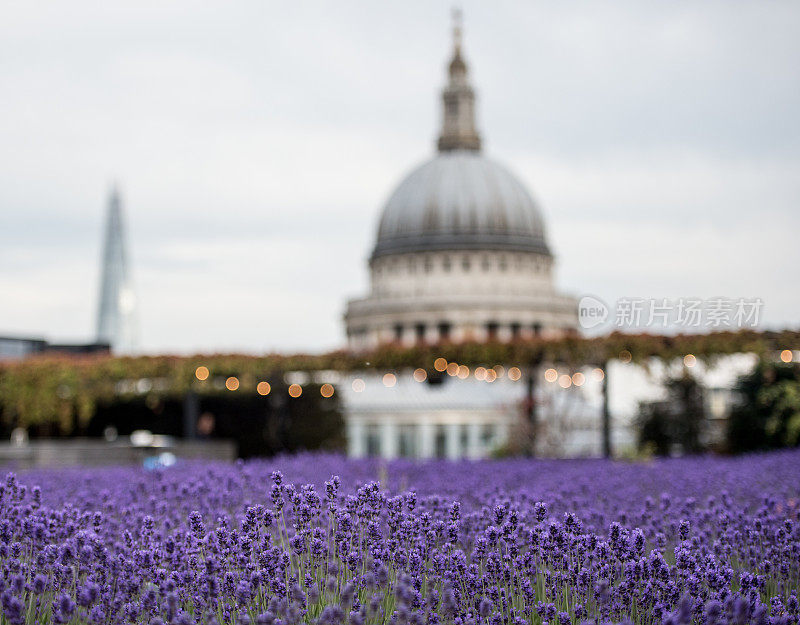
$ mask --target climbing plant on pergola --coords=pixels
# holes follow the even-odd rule
[[[526,408],[530,420],[536,419],[535,388],[539,368],[546,363],[574,369],[589,365],[607,370],[608,362],[617,359],[640,363],[656,359],[669,362],[692,353],[697,360],[709,362],[722,355],[736,353],[753,353],[760,357],[785,350],[800,350],[800,332],[796,331],[742,331],[676,335],[632,334],[616,333],[600,337],[565,337],[554,339],[541,338],[511,342],[425,344],[409,347],[386,345],[369,352],[334,351],[322,354],[268,354],[259,356],[238,354],[172,355],[126,357],[45,355],[0,363],[0,406],[3,422],[25,427],[46,423],[65,426],[74,422],[85,425],[91,418],[99,402],[142,391],[163,396],[182,396],[189,392],[201,394],[226,392],[210,381],[236,376],[238,392],[256,392],[258,381],[281,378],[285,372],[300,371],[314,375],[324,371],[349,372],[384,372],[421,368],[431,372],[437,358],[473,367],[501,365],[518,367],[524,372],[529,398]],[[610,422],[607,406],[604,411],[603,444],[605,453],[610,454]],[[199,382],[196,373],[199,366],[209,370],[208,383]],[[607,392],[607,374],[603,386]]]

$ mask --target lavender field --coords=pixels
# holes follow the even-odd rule
[[[698,458],[629,463],[602,461],[561,461],[409,462],[349,461],[334,455],[308,455],[234,464],[192,463],[154,471],[103,468],[8,475],[0,489],[1,623],[223,623],[296,624],[440,623],[508,625],[527,623],[797,623],[800,576],[800,452],[784,452],[730,459]]]

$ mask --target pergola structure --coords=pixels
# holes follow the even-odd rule
[[[323,399],[334,395],[334,388],[326,379],[325,372],[369,372],[381,374],[418,369],[433,373],[437,359],[471,368],[501,366],[519,369],[521,381],[527,384],[526,416],[536,430],[537,407],[533,398],[544,364],[576,368],[593,365],[606,371],[611,360],[646,364],[651,358],[669,362],[679,358],[710,362],[719,356],[736,353],[753,353],[761,357],[775,357],[791,363],[800,349],[800,331],[741,331],[688,335],[614,334],[593,338],[569,337],[508,342],[427,344],[410,347],[387,345],[368,352],[337,351],[321,354],[269,354],[261,356],[230,354],[180,356],[37,356],[25,360],[0,363],[0,409],[3,421],[22,427],[48,422],[63,423],[87,423],[94,413],[97,402],[119,396],[147,393],[169,396],[226,392],[269,394],[268,379],[283,378],[290,372],[304,372],[306,378],[318,384]],[[611,456],[610,421],[607,400],[608,374],[604,376],[603,452]],[[288,394],[297,393],[300,385],[292,384],[287,387]]]

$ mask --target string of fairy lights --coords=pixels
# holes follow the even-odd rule
[[[434,360],[432,369],[438,374],[442,374],[465,381],[472,376],[478,381],[492,383],[505,376],[511,382],[519,382],[523,376],[522,370],[516,366],[506,368],[499,364],[490,367],[478,366],[472,370],[466,365],[448,361],[441,357]],[[581,371],[570,374],[560,374],[554,367],[544,371],[544,379],[549,382],[558,382],[561,387],[566,388],[573,386],[580,387],[585,383],[586,377]],[[242,384],[238,376],[228,376],[224,381],[224,387],[230,392],[241,390]],[[381,382],[384,387],[391,388],[396,387],[398,380],[398,374],[394,372],[386,372],[381,377]],[[195,376],[198,381],[205,382],[212,378],[211,370],[203,364],[195,368]],[[256,382],[255,389],[260,396],[268,396],[273,391],[272,386],[267,380]],[[425,368],[416,368],[411,373],[411,378],[418,383],[426,382],[430,376]],[[332,398],[336,391],[333,384],[326,382],[319,386],[319,393],[324,399]],[[367,381],[361,377],[356,377],[350,382],[353,392],[360,393],[367,389]],[[300,398],[304,390],[300,383],[292,383],[287,386],[286,391],[291,398]],[[595,379],[602,380],[604,373],[598,367],[594,371]]]
[[[522,370],[516,366],[512,366],[507,369],[499,364],[490,367],[478,366],[471,370],[469,366],[438,357],[434,360],[432,369],[438,374],[442,374],[462,380],[466,380],[472,376],[479,381],[490,383],[504,377],[513,382],[519,382],[523,376]],[[595,382],[602,382],[606,373],[601,367],[594,368],[586,374],[582,371],[562,372],[551,366],[542,373],[546,382],[555,384],[564,389],[581,387],[591,379]],[[394,372],[386,372],[380,377],[383,387],[392,388],[398,384],[398,374]],[[239,391],[242,385],[238,376],[228,376],[224,381],[224,386],[229,392]],[[256,382],[255,388],[257,395],[268,396],[273,391],[272,386],[266,379]],[[195,370],[195,376],[198,381],[205,382],[211,379],[211,371],[206,365],[199,365]],[[322,398],[327,399],[334,397],[336,389],[332,383],[326,382],[319,386],[319,392]],[[294,382],[287,386],[286,391],[290,397],[295,399],[301,397],[304,391],[302,384]],[[426,382],[430,376],[426,368],[415,368],[411,374],[412,379],[418,383]],[[367,386],[366,379],[357,376],[351,383],[352,390],[357,393],[365,392]],[[781,351],[779,357],[782,362],[789,363],[794,360],[794,351],[786,349]],[[688,368],[694,367],[698,361],[694,354],[686,354],[683,358],[683,365]],[[624,364],[632,363],[632,355],[627,349],[619,353],[619,361]]]

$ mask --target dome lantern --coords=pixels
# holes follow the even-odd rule
[[[467,66],[462,56],[461,44],[462,32],[460,11],[456,9],[453,14],[454,23],[453,28],[453,55],[448,68],[448,83],[442,94],[443,109],[442,128],[438,141],[438,151],[443,152],[455,150],[464,150],[479,151],[481,147],[481,139],[475,127],[475,115],[474,110],[475,96],[474,91],[468,79],[468,71]]]

